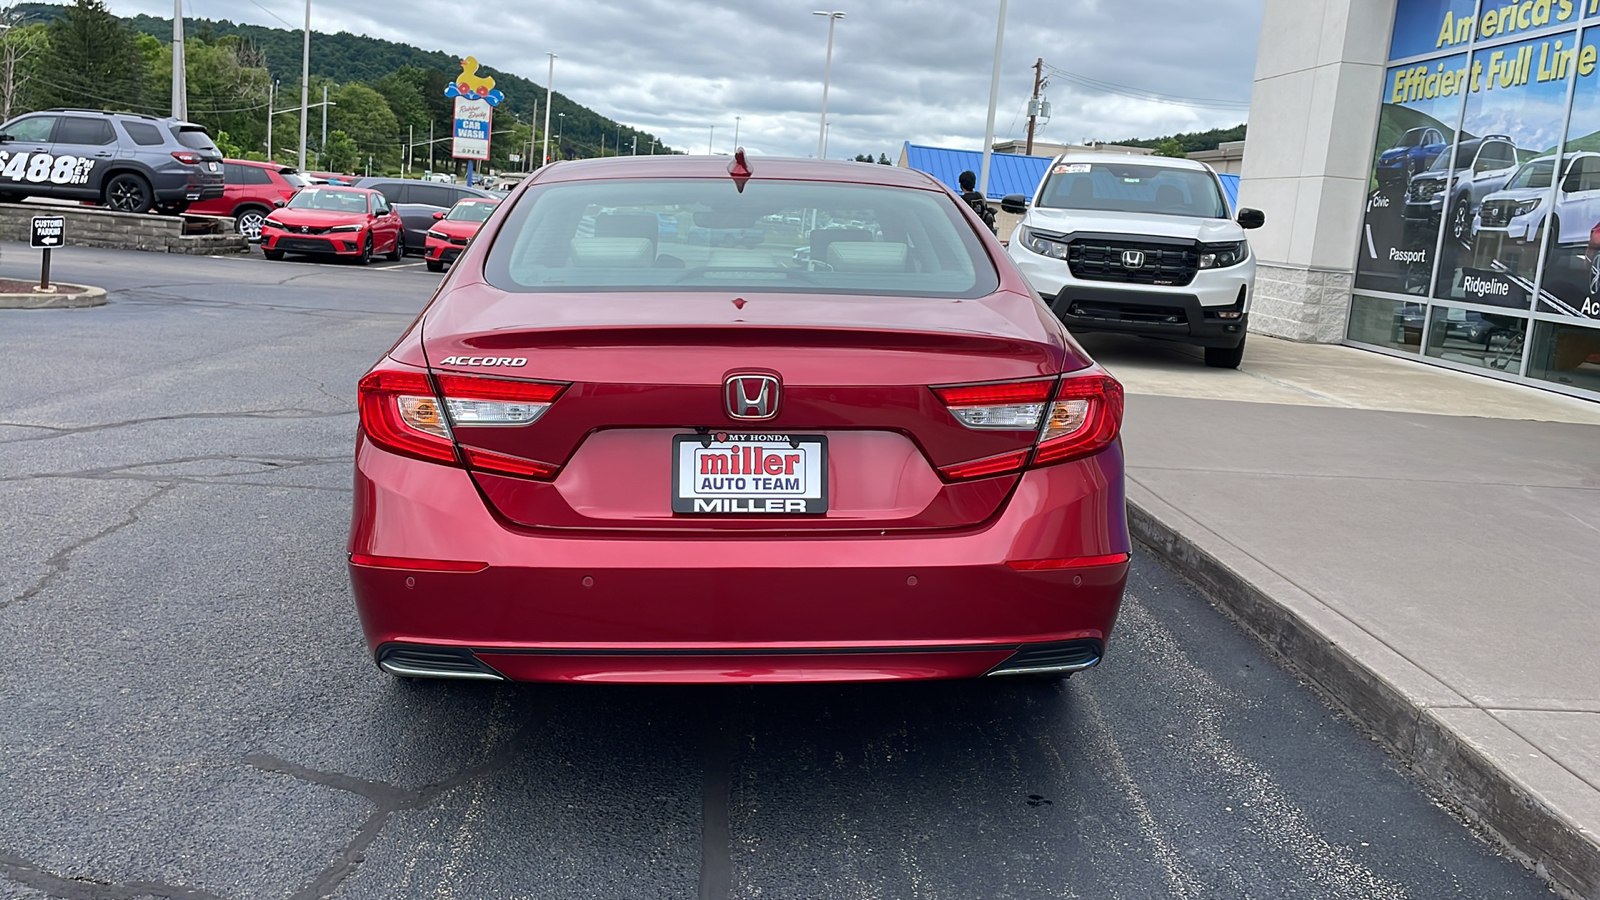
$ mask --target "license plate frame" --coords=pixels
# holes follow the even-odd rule
[[[708,432],[674,435],[671,460],[672,482],[672,511],[678,515],[821,516],[828,512],[828,436],[815,434]]]

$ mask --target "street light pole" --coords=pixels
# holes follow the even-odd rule
[[[978,192],[986,197],[989,178],[1001,68],[1001,60],[1006,22],[1007,0],[1000,0],[994,56],[992,67],[991,84],[985,136],[978,187]]]
[[[548,164],[550,160],[549,153],[549,141],[550,113],[553,95],[553,65],[557,55],[552,52],[546,52],[549,59],[549,72],[547,78],[547,95],[544,124],[543,161],[541,165]]]
[[[708,155],[714,155],[714,131],[715,127],[713,123],[710,127],[708,138]]]
[[[733,143],[736,150],[738,149],[739,143],[740,122],[741,116],[735,116],[735,133]]]
[[[173,51],[172,78],[171,115],[182,122],[188,120],[186,97],[186,67],[182,0],[174,0],[175,8],[174,14],[172,47]]]
[[[300,134],[298,168],[303,172],[306,168],[307,137],[309,110],[309,63],[311,12],[311,0],[306,0],[303,44]]]
[[[819,122],[819,132],[818,159],[823,158],[825,153],[827,117],[827,105],[831,73],[831,60],[834,31],[834,27],[837,21],[845,16],[845,12],[831,11],[814,11],[813,15],[824,16],[828,18],[829,25],[822,102],[821,116]]]

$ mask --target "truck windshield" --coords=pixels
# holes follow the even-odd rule
[[[1216,218],[1228,218],[1227,206],[1215,177],[1208,171],[1119,162],[1095,162],[1091,163],[1061,163],[1053,166],[1040,194],[1038,207]]]
[[[1534,188],[1532,189],[1546,188],[1550,187],[1553,168],[1553,159],[1541,159],[1529,162],[1521,168],[1506,186],[1507,190]]]
[[[489,283],[511,292],[629,291],[718,291],[958,298],[983,297],[998,288],[998,272],[953,198],[942,192],[852,183],[752,180],[740,186],[731,179],[648,179],[582,180],[536,187],[516,200],[484,263]]]

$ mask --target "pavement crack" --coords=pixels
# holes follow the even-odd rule
[[[77,540],[58,550],[45,561],[47,572],[16,597],[0,602],[0,610],[4,610],[33,598],[41,593],[67,572],[73,555],[80,549],[109,536],[138,521],[141,514],[146,508],[175,489],[174,485],[163,485],[139,501],[119,520],[86,537]]]
[[[80,877],[63,876],[6,851],[0,850],[0,874],[21,885],[64,900],[140,900],[152,897],[168,900],[223,900],[220,896],[200,889],[157,882],[112,882]]]
[[[337,850],[328,866],[307,884],[290,896],[289,900],[325,900],[335,893],[342,882],[357,871],[368,849],[396,813],[422,808],[452,790],[495,773],[510,765],[531,740],[540,722],[530,718],[509,738],[498,745],[479,763],[465,768],[448,777],[418,789],[406,789],[384,782],[311,769],[268,754],[251,754],[245,757],[245,763],[261,770],[294,778],[308,783],[356,794],[371,801],[375,808],[348,842]]]
[[[62,427],[12,422],[0,422],[0,426],[47,429],[50,433],[0,440],[4,444],[22,443],[49,440],[72,435],[86,434],[156,422],[217,419],[301,419],[332,418],[356,414],[354,408],[336,411],[318,410],[293,407],[274,409],[226,412],[204,412],[145,417],[91,425]],[[335,398],[347,404],[349,398]]]
[[[73,471],[37,473],[17,476],[0,477],[0,483],[49,478],[115,479],[122,478],[168,483],[209,479],[208,483],[228,483],[227,479],[263,474],[263,471],[254,471],[197,475],[141,472],[152,467],[182,465],[199,462],[216,462],[241,463],[259,466],[266,472],[287,471],[300,468],[352,462],[352,455],[346,453],[327,456],[275,457],[232,454],[206,454],[147,461]]]

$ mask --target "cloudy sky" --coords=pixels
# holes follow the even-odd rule
[[[430,0],[315,0],[312,30],[361,33],[478,59],[544,84],[548,50],[558,54],[554,84],[559,91],[611,118],[658,134],[677,148],[703,153],[712,139],[720,153],[731,149],[737,115],[740,142],[753,152],[800,156],[816,154],[827,25],[815,0],[482,0],[462,4]],[[997,138],[1024,137],[1033,60],[1097,81],[1210,104],[1203,106],[1156,102],[1090,89],[1056,73],[1045,93],[1054,108],[1039,137],[1054,141],[1113,140],[1235,125],[1245,119],[1261,18],[1261,0],[1216,0],[1202,5],[1176,0],[1010,0],[996,126]],[[848,15],[836,25],[829,107],[829,157],[897,151],[902,141],[978,149],[983,137],[999,0],[826,0]],[[300,0],[185,0],[188,16],[279,26],[303,20]],[[108,0],[113,13],[171,15],[171,0]]]

